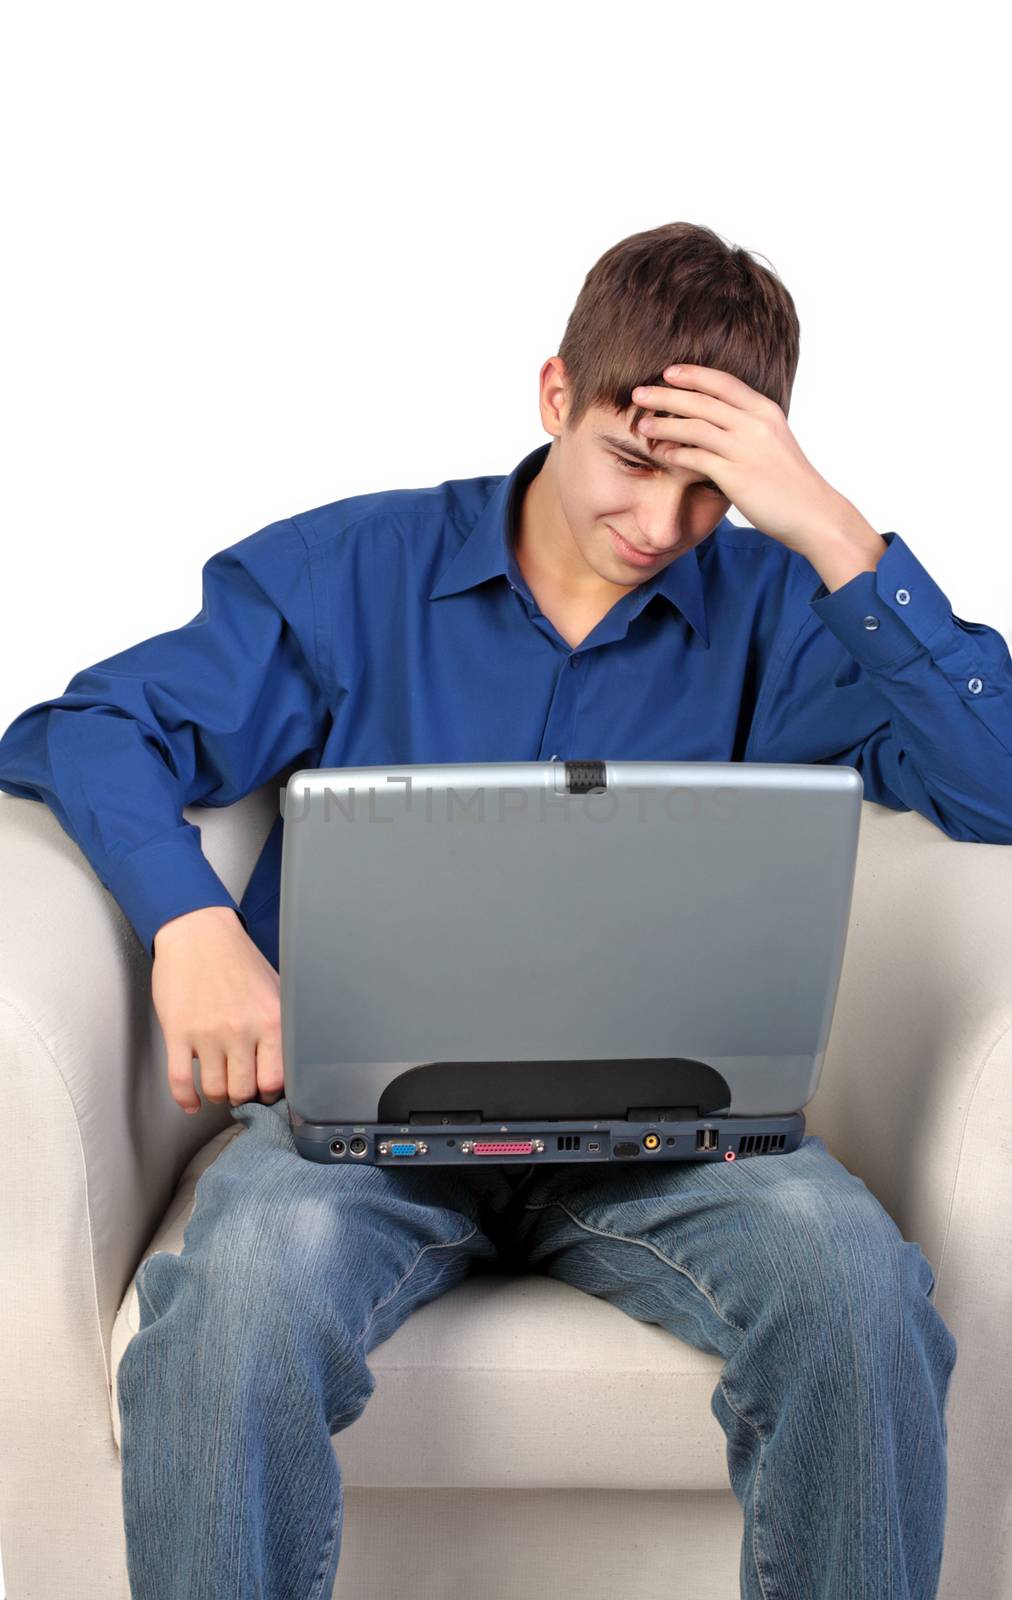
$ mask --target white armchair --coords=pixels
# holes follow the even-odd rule
[[[0,1294],[0,1544],[9,1600],[128,1600],[114,1372],[138,1321],[134,1273],[150,1252],[180,1249],[198,1175],[240,1129],[223,1106],[184,1118],[168,1092],[162,1034],[151,1004],[149,959],[117,904],[44,804],[0,794]],[[621,1591],[643,1600],[729,1600],[737,1594],[742,1515],[729,1487],[723,1434],[709,1407],[721,1361],[550,1278],[478,1276],[417,1310],[369,1359],[378,1384],[363,1416],[333,1439],[345,1478],[346,1520],[335,1596],[379,1600],[410,1590],[413,1600],[511,1600],[547,1582],[559,1600],[610,1600]],[[952,842],[924,818],[865,803],[848,945],[828,1056],[806,1121],[923,1249],[936,1275],[935,1303],[959,1345],[947,1412],[950,1486],[941,1600],[1012,1600],[1012,848]],[[188,807],[210,861],[239,900],[276,810],[285,774],[225,811]]]

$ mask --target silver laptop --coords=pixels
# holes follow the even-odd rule
[[[861,774],[848,766],[584,760],[301,769],[284,788],[279,948],[285,1093],[296,1146],[309,1160],[383,1165],[718,1160],[787,1153],[799,1145],[826,1051],[849,923],[863,791]]]

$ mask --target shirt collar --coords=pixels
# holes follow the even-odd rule
[[[538,473],[546,458],[551,444],[546,442],[525,456],[509,475],[502,478],[486,502],[465,541],[441,571],[428,597],[432,599],[465,591],[493,577],[503,576],[516,586],[527,588],[513,553],[512,540],[515,507],[521,490]],[[636,597],[638,611],[658,592],[680,611],[708,649],[709,645],[704,598],[697,554],[695,547],[629,592]]]

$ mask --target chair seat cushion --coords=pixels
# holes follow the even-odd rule
[[[709,1405],[723,1366],[720,1358],[690,1346],[658,1325],[642,1323],[603,1300],[542,1275],[478,1274],[414,1311],[367,1359],[377,1386],[361,1416],[333,1437],[346,1486],[396,1488],[612,1488],[654,1490],[730,1491],[724,1434]],[[158,1251],[180,1252],[199,1177],[242,1128],[229,1126],[200,1149],[182,1173],[172,1202],[143,1259]],[[111,1345],[113,1433],[119,1447],[120,1427],[116,1379],[122,1354],[140,1325],[136,1282],[132,1279],[114,1322]]]

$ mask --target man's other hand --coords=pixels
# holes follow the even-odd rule
[[[184,1111],[195,1113],[202,1107],[193,1076],[193,1060],[199,1060],[201,1087],[210,1102],[239,1104],[259,1097],[270,1104],[284,1092],[279,974],[250,939],[231,906],[211,906],[187,913],[164,923],[155,935],[151,995],[166,1043],[168,1080],[173,1097]]]

